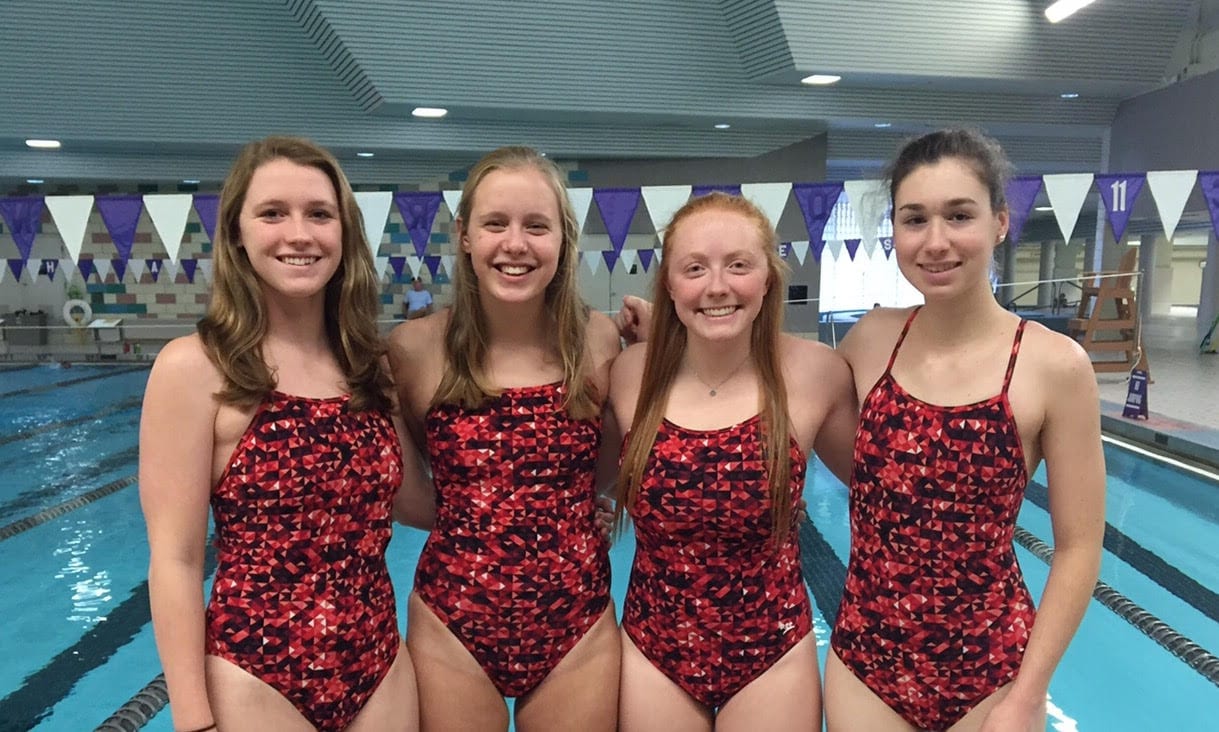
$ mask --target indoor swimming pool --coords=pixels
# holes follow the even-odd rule
[[[33,729],[71,732],[94,729],[159,674],[148,609],[147,547],[136,487],[138,418],[147,369],[143,365],[0,366],[0,584],[0,615],[7,619],[0,673],[0,731]],[[1093,732],[1164,730],[1189,732],[1213,729],[1219,698],[1219,618],[1219,563],[1213,561],[1219,541],[1219,483],[1107,442],[1105,450],[1108,469],[1107,522],[1101,580],[1107,587],[1092,604],[1050,687],[1050,730]],[[815,460],[806,493],[811,521],[801,528],[804,565],[817,611],[816,630],[823,660],[842,582],[848,547],[846,490]],[[1049,572],[1045,561],[1024,546],[1052,545],[1043,470],[1037,472],[1020,516],[1018,556],[1036,598]],[[388,556],[402,617],[424,533],[399,527]],[[614,595],[621,603],[633,549],[629,536],[613,549]],[[168,712],[156,715],[144,729],[171,731]]]

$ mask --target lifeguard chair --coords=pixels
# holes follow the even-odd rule
[[[1089,354],[1096,372],[1128,372],[1138,364],[1146,369],[1146,360],[1141,351],[1138,307],[1134,283],[1138,254],[1138,249],[1128,249],[1122,257],[1117,270],[1102,272],[1084,272],[1081,288],[1081,296],[1076,316],[1068,321],[1068,331]],[[1112,355],[1125,356],[1121,360],[1103,357]]]

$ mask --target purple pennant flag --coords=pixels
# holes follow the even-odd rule
[[[125,276],[129,260],[116,258],[111,260],[112,270],[115,273],[116,281],[121,283]]]
[[[19,252],[23,258],[28,258],[39,226],[44,205],[44,200],[42,196],[0,198],[0,213],[7,224],[16,243]]]
[[[440,255],[429,255],[424,258],[424,262],[430,272],[433,279],[437,278],[438,271],[441,261]]]
[[[609,270],[612,271],[620,255],[618,251],[608,250],[602,251],[602,256]]]
[[[194,207],[208,236],[209,241],[215,242],[215,232],[218,216],[218,195],[196,194],[194,198]],[[193,274],[190,279],[193,283]]]
[[[124,272],[126,267],[126,261],[130,256],[136,230],[143,207],[143,198],[139,195],[119,195],[115,196],[97,196],[95,202],[123,264]]]
[[[696,185],[692,187],[691,196],[692,198],[706,195],[712,192],[717,191],[737,196],[741,196],[741,188],[740,184],[708,184],[704,185]]]
[[[823,235],[826,224],[844,188],[842,181],[816,184],[794,183],[792,189],[804,217],[811,247],[816,261],[820,261],[820,254],[824,244]]]
[[[1199,173],[1198,182],[1208,207],[1216,236],[1219,237],[1219,171],[1208,171]]]
[[[593,190],[593,196],[604,222],[613,248],[614,262],[622,249],[641,198],[641,190],[637,188],[606,188]],[[612,267],[611,260],[607,258],[606,262]]]
[[[38,274],[45,275],[53,282],[58,269],[59,263],[58,259],[44,259],[41,260]]]
[[[1008,184],[1005,192],[1009,210],[1009,229],[1008,236],[1013,245],[1018,244],[1023,227],[1030,213],[1043,184],[1041,176],[1023,176],[1013,178]]]
[[[1139,173],[1125,174],[1095,175],[1095,182],[1105,206],[1115,241],[1120,242],[1139,194],[1146,180],[1145,174]]]
[[[20,280],[26,264],[26,260],[22,258],[14,259],[11,258],[7,260],[9,268],[17,280]]]
[[[893,239],[892,237],[880,237],[879,242],[884,252],[886,259],[890,259],[894,248]]]
[[[637,253],[640,264],[645,272],[648,272],[654,257],[654,249],[640,249]]]
[[[96,269],[92,259],[90,258],[83,258],[78,261],[77,266],[78,271],[81,275],[83,281],[87,283],[89,278],[96,273]]]
[[[154,282],[158,282],[162,266],[162,259],[156,258],[151,258],[149,259],[145,259],[146,270],[151,276]]]
[[[862,240],[857,238],[855,239],[845,239],[844,244],[848,253],[849,257],[852,261],[855,259],[856,254]]]
[[[403,271],[406,262],[406,258],[402,256],[390,256],[388,259],[390,265],[394,273],[395,281],[400,281],[403,276]]]
[[[400,192],[394,194],[394,199],[405,225],[410,233],[416,256],[423,257],[428,245],[435,216],[443,199],[443,194],[437,190],[432,192]]]
[[[197,260],[192,258],[188,259],[183,259],[179,260],[180,269],[186,276],[189,283],[194,283],[197,269]]]

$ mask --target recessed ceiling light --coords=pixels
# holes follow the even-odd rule
[[[196,185],[200,183],[200,179],[183,179],[182,182],[183,184],[192,185]]]
[[[728,123],[719,123],[714,125],[715,129],[723,130],[730,129],[731,125]]]
[[[417,107],[412,110],[412,115],[416,117],[427,118],[441,118],[448,114],[448,110],[444,108],[424,107]]]
[[[60,140],[44,139],[26,139],[25,143],[28,147],[38,149],[58,149],[62,146]]]
[[[549,155],[545,152],[541,152],[539,153],[541,157],[546,157]]]
[[[357,157],[366,158],[371,158],[375,155],[373,152],[361,151],[356,153]]]
[[[873,124],[875,128],[889,128],[893,125],[888,122],[878,122]]]
[[[36,185],[45,183],[43,179],[35,178],[29,178],[25,180],[27,184],[32,184]]]
[[[1080,97],[1079,93],[1073,92],[1065,92],[1060,94],[1060,98],[1065,99],[1074,99]]]
[[[1048,212],[1053,210],[1053,206],[1038,206],[1034,208],[1034,211],[1041,212]]]
[[[824,74],[812,74],[801,79],[801,83],[808,85],[827,85],[837,83],[842,77],[838,75]]]
[[[1046,18],[1052,23],[1056,23],[1068,17],[1083,8],[1093,3],[1096,0],[1058,0],[1046,8],[1045,13]]]

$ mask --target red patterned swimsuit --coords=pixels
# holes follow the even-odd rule
[[[846,585],[830,645],[844,664],[890,707],[919,729],[940,730],[950,727],[981,701],[1016,676],[1036,614],[1012,546],[1015,523],[1028,480],[1024,455],[1007,395],[1025,324],[1018,325],[1000,394],[974,404],[946,407],[926,403],[908,394],[891,375],[893,363],[918,309],[908,318],[885,371],[862,404],[850,493],[851,546]]]
[[[274,393],[259,407],[211,497],[215,520],[218,567],[207,612],[206,652],[236,664],[283,694],[319,731],[342,730],[351,723],[380,683],[395,658],[400,644],[393,592],[384,556],[392,534],[391,507],[403,473],[399,440],[389,415],[381,411],[350,412],[347,397],[316,399]]]
[[[801,576],[795,511],[788,537],[776,551],[772,537],[769,486],[763,452],[761,418],[756,416],[735,426],[709,431],[687,429],[664,420],[659,428],[635,504],[628,508],[635,527],[637,547],[626,597],[622,627],[641,652],[665,675],[700,703],[713,708],[720,706],[775,663],[811,631],[811,606]],[[803,488],[806,460],[795,440],[790,441],[792,505],[799,501]]]
[[[414,591],[468,650],[503,696],[520,697],[536,687],[600,618],[610,603],[608,548],[595,523],[595,470],[601,434],[599,418],[576,420],[569,417],[562,405],[567,389],[559,384],[505,389],[476,410],[448,403],[432,408],[426,417],[427,441],[437,500],[435,524],[417,566]]]

